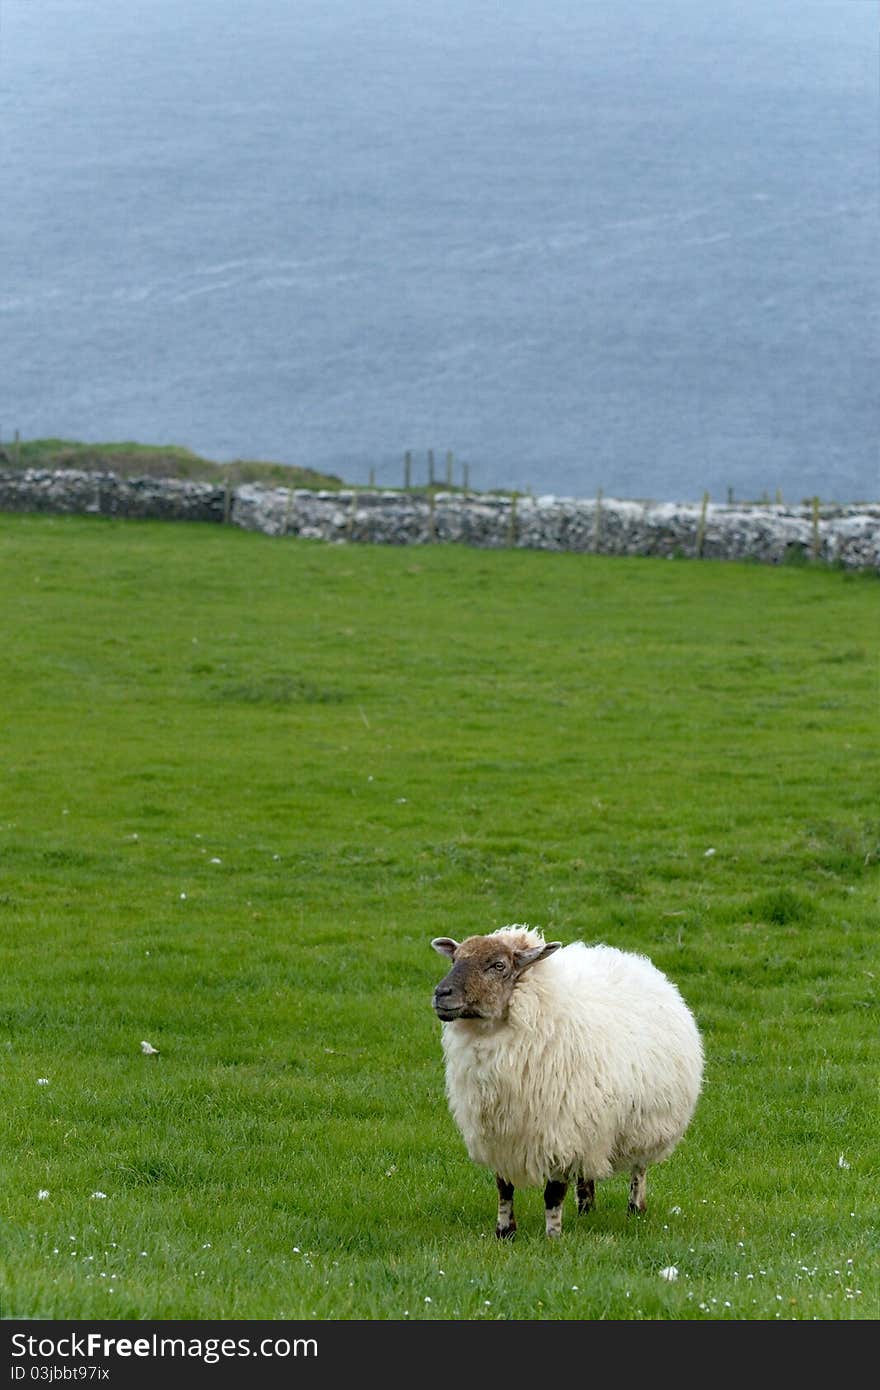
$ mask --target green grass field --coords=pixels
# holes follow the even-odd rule
[[[346,486],[342,479],[307,468],[267,461],[243,460],[221,463],[207,459],[179,446],[146,445],[134,442],[89,443],[52,438],[46,439],[16,440],[0,445],[0,467],[48,469],[76,469],[88,471],[110,471],[123,478],[146,476],[225,483],[260,483],[268,485],[337,490]]]
[[[3,1120],[0,1308],[5,1318],[118,1319],[868,1319],[880,1316],[878,1229],[878,952],[880,583],[827,570],[452,548],[331,547],[206,526],[6,515],[0,519],[2,805],[0,809],[0,1114]],[[517,1241],[494,1241],[494,1178],[470,1162],[445,1105],[439,1031],[429,998],[445,967],[428,943],[520,921],[559,940],[602,941],[649,954],[679,985],[704,1030],[707,1082],[692,1127],[672,1159],[650,1171],[647,1215],[627,1218],[625,1177],[600,1185],[596,1213],[578,1221],[570,1198],[562,1241],[546,1242],[540,1192],[519,1195]]]

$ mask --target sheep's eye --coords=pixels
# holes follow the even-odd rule
[[[506,970],[506,963],[502,960],[499,959],[491,963],[488,968],[493,971],[502,972]]]

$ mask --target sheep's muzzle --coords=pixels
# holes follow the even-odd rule
[[[432,1002],[434,1010],[440,1020],[445,1022],[454,1020],[463,1017],[473,1016],[467,1009],[465,1004],[460,1000],[454,1000],[443,995],[438,989],[434,994]]]
[[[433,1008],[439,1019],[444,1022],[453,1021],[460,1018],[476,1017],[480,1014],[473,1009],[460,985],[460,981],[454,979],[455,971],[451,971],[444,979],[439,982],[434,991],[432,1001]]]

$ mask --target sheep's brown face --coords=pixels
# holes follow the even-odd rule
[[[525,970],[560,947],[561,943],[550,943],[536,947],[518,946],[515,940],[505,940],[497,936],[473,936],[460,944],[449,938],[437,938],[432,943],[433,948],[453,961],[452,969],[435,988],[432,1003],[437,1016],[444,1022],[466,1019],[500,1020],[505,1016],[514,987]]]

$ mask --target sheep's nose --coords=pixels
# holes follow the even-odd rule
[[[448,997],[453,993],[452,986],[441,984],[434,989],[434,998],[437,1000]]]

